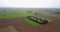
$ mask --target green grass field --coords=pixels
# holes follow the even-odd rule
[[[35,15],[34,14],[26,12],[27,11],[21,11],[17,14],[19,15],[17,15],[12,12],[10,12],[10,15],[8,15],[4,16],[0,15],[0,19],[8,19],[13,18],[17,18],[29,16]]]
[[[28,19],[29,18],[25,18],[25,22],[33,26],[36,26],[40,25],[40,24]]]
[[[31,25],[34,26],[35,26],[42,25],[40,24],[28,19],[29,18],[25,18],[25,22],[26,22]],[[44,18],[43,17],[43,21],[44,19],[48,20],[48,23],[50,23],[54,21],[52,19]]]

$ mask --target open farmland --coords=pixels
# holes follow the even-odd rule
[[[7,14],[5,16],[1,15],[1,13],[0,13],[0,28],[4,28],[4,27],[13,26],[15,30],[16,30],[17,32],[60,32],[60,18],[59,18],[60,16],[59,16],[60,14],[55,14],[50,12],[46,12],[46,11],[39,11],[38,13],[37,11],[33,11],[33,10],[29,12],[29,11],[24,10],[24,11],[18,11],[18,12],[12,10],[11,11],[7,12]],[[27,16],[35,16],[35,17],[42,18],[44,20],[45,19],[49,21],[47,24],[42,25],[32,21],[33,21],[26,18]],[[1,29],[0,29],[1,30]],[[0,32],[1,32],[1,31]]]

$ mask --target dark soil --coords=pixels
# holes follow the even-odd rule
[[[1,28],[12,25],[15,27],[18,32],[60,32],[60,19],[57,19],[53,18],[54,22],[43,25],[37,26],[32,26],[25,22],[24,23],[24,19],[20,18],[16,18],[18,19],[12,19],[0,20],[0,28]]]

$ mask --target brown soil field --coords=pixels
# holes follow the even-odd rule
[[[17,18],[15,19],[10,19],[0,20],[0,28],[6,27],[12,25],[13,25],[18,32],[60,32],[60,19],[54,18],[50,18],[53,19],[54,22],[43,25],[36,26],[32,26],[29,24],[25,22],[23,18]]]

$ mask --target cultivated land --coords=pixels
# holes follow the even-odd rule
[[[60,18],[58,17],[56,18],[56,15],[55,14],[51,14],[51,13],[44,13],[43,15],[39,15],[39,17],[44,19],[48,19],[49,20],[49,23],[44,25],[40,25],[38,23],[31,22],[31,23],[30,22],[27,22],[25,21],[26,18],[25,17],[27,17],[27,16],[36,16],[34,14],[30,13],[24,11],[24,12],[18,13],[18,16],[16,14],[15,15],[11,14],[10,16],[0,16],[0,28],[7,27],[7,26],[11,26],[11,25],[14,26],[15,28],[18,32],[60,32]],[[27,21],[30,21],[30,20],[27,20]],[[50,21],[52,21],[51,24]],[[37,24],[35,25],[35,24]],[[12,15],[13,15],[13,16]],[[57,15],[58,16],[58,15]],[[51,19],[51,20],[50,20]],[[36,26],[37,25],[37,26]]]

